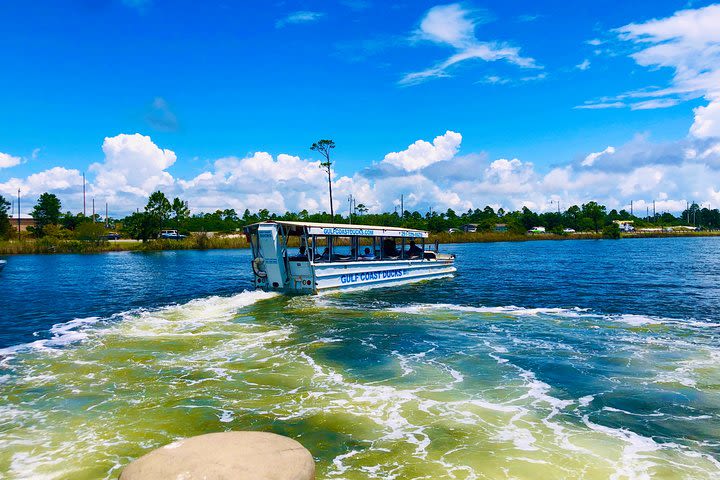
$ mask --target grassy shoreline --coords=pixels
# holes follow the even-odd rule
[[[244,236],[227,237],[223,236],[192,236],[183,240],[152,240],[147,242],[133,241],[115,241],[98,243],[75,240],[41,239],[25,239],[21,241],[0,241],[0,255],[72,253],[100,253],[126,251],[149,252],[171,250],[241,249],[250,247]],[[442,244],[457,243],[517,242],[547,240],[583,240],[603,238],[602,234],[588,233],[569,235],[539,234],[530,235],[494,232],[478,233],[447,233],[430,234],[426,242],[427,246],[433,244],[437,241]],[[623,234],[621,238],[660,238],[720,236],[720,232],[649,232]],[[297,241],[290,241],[289,246],[297,247]]]

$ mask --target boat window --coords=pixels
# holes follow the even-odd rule
[[[311,248],[308,243],[307,239],[304,237],[300,237],[300,244],[294,252],[290,251],[289,261],[306,261],[311,260]]]
[[[397,248],[395,241],[395,239],[391,238],[384,238],[382,241],[382,259],[396,259],[400,258],[401,252]]]
[[[362,261],[370,261],[375,260],[380,258],[380,252],[376,248],[376,237],[357,237],[357,260]]]
[[[357,258],[356,239],[353,237],[348,237],[334,236],[331,242],[332,261],[353,261]]]
[[[421,245],[418,245],[415,239],[411,239],[407,241],[407,248],[403,247],[403,253],[405,258],[412,260],[424,259],[424,238],[421,242]],[[403,244],[405,245],[406,243],[404,240]]]
[[[313,236],[311,239],[311,250],[312,258],[314,262],[325,262],[330,261],[330,247],[328,237],[320,236]]]
[[[253,259],[254,258],[258,256],[258,235],[256,230],[255,232],[247,234],[246,235],[248,240],[250,244],[253,255]]]

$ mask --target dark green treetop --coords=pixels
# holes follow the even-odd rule
[[[36,224],[33,230],[39,236],[44,236],[44,228],[49,225],[60,223],[61,211],[61,203],[58,197],[54,194],[48,193],[46,192],[41,195],[31,214],[35,220]]]

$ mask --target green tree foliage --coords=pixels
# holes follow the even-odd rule
[[[182,222],[190,215],[190,211],[187,205],[187,202],[182,201],[179,197],[175,197],[171,205],[171,209],[174,217],[176,228],[180,231]],[[234,211],[231,212],[234,214]]]
[[[12,228],[10,220],[8,213],[9,208],[11,204],[0,194],[0,239],[5,239],[9,238],[12,233]]]
[[[170,217],[170,214],[173,208],[172,205],[163,192],[157,191],[150,195],[147,205],[145,207],[145,212],[150,215],[156,217],[160,223],[160,229],[167,222]]]
[[[39,237],[41,237],[45,234],[44,230],[48,225],[59,224],[61,215],[61,203],[59,199],[55,194],[47,193],[43,193],[39,198],[31,214],[35,220],[36,224],[32,231]]]
[[[619,239],[621,235],[620,230],[618,224],[614,223],[611,223],[604,226],[602,232],[603,237],[613,239]]]
[[[83,222],[76,228],[75,233],[76,238],[79,240],[91,242],[98,244],[103,240],[107,232],[103,224],[94,222]]]
[[[332,192],[331,169],[333,161],[332,163],[330,156],[330,150],[335,149],[335,144],[333,140],[324,139],[312,144],[310,148],[312,151],[316,151],[322,155],[325,159],[325,161],[320,163],[320,167],[326,170],[328,177],[329,197],[331,214],[330,212],[331,219],[334,219],[334,214]]]
[[[595,232],[598,233],[604,222],[606,214],[606,207],[599,204],[593,201],[586,204],[582,205],[582,213],[584,217],[590,219],[593,224]]]
[[[147,212],[137,212],[139,213],[134,213],[124,219],[122,231],[127,236],[134,239],[141,240],[144,242],[150,239],[157,238],[162,228],[161,220],[159,216],[151,214]]]
[[[60,225],[64,228],[68,230],[73,231],[82,223],[86,222],[90,222],[90,218],[86,217],[82,213],[74,214],[69,211],[61,215],[60,220]]]

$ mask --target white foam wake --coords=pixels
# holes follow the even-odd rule
[[[178,327],[178,331],[214,321],[224,321],[233,316],[237,310],[251,305],[259,301],[271,298],[278,294],[259,291],[244,291],[230,297],[214,296],[192,300],[184,304],[166,306],[147,310],[141,309],[122,312],[107,318],[91,317],[74,319],[70,321],[56,324],[49,329],[52,337],[0,349],[0,361],[5,362],[17,353],[30,350],[41,351],[52,351],[58,348],[87,339],[91,332],[91,328],[104,320],[111,322],[115,319],[130,320],[146,319],[146,323],[164,323],[175,322]],[[132,329],[137,333],[143,330],[142,322],[135,322],[137,328]]]
[[[719,328],[720,323],[695,319],[682,319],[634,314],[606,314],[594,312],[587,308],[574,307],[570,308],[530,308],[515,306],[474,306],[450,304],[446,303],[432,304],[423,303],[390,308],[389,311],[393,312],[418,315],[444,311],[466,313],[476,313],[492,315],[504,315],[512,317],[538,317],[545,316],[552,317],[579,318],[594,321],[608,321],[625,324],[634,327],[653,325],[668,325],[681,328],[692,329]]]

